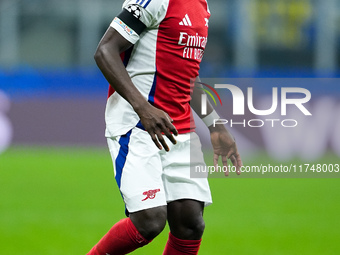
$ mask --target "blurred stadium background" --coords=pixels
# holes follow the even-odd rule
[[[119,13],[123,1],[96,0],[0,0],[0,224],[1,254],[85,254],[116,220],[124,216],[122,201],[113,181],[112,166],[104,135],[104,111],[108,85],[94,64],[93,55],[98,42],[115,15]],[[240,128],[234,130],[245,164],[274,163],[340,163],[340,86],[336,85],[340,72],[340,0],[215,0],[208,2],[212,15],[209,25],[209,41],[201,68],[201,77],[228,78],[304,78],[309,79],[332,78],[332,85],[308,85],[308,80],[302,85],[312,92],[313,119],[305,123],[295,133],[274,129],[249,132]],[[338,254],[340,247],[338,240],[340,234],[339,205],[340,186],[339,179],[210,179],[215,203],[206,210],[207,227],[201,254]],[[167,235],[166,230],[153,244],[134,254],[161,254]],[[265,101],[272,90],[262,88],[259,101]],[[203,137],[203,142],[208,148],[209,140]],[[199,132],[207,131],[198,123]]]

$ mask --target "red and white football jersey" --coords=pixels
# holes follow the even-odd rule
[[[156,107],[168,113],[179,133],[186,133],[194,130],[194,126],[190,104],[193,85],[192,80],[198,76],[200,63],[207,43],[208,31],[208,25],[210,14],[206,0],[126,0],[123,5],[123,11],[112,21],[111,26],[115,29],[127,40],[135,45],[122,54],[122,59],[131,78],[133,83],[147,100]],[[124,134],[139,123],[139,118],[129,103],[124,99],[110,86],[106,110],[106,136],[110,137]]]

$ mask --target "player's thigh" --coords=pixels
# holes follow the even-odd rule
[[[189,134],[180,135],[176,138],[178,143],[170,146],[170,152],[161,154],[163,167],[163,176],[162,176],[168,203],[174,201],[184,199],[189,199],[203,202],[206,206],[212,203],[210,188],[206,175],[200,175],[199,178],[192,176],[192,172],[196,165],[205,166],[201,145],[198,136],[194,132]]]
[[[126,134],[118,137],[108,139],[108,143],[111,155],[112,155],[115,172],[115,178],[123,197],[127,209],[130,213],[147,209],[159,206],[166,205],[165,194],[162,179],[162,166],[157,147],[153,143],[148,133],[138,128],[134,128]]]

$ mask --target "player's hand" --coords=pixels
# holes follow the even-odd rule
[[[216,125],[215,127],[211,126],[209,128],[211,135],[211,140],[214,152],[214,163],[215,169],[217,169],[219,157],[221,156],[223,165],[227,170],[224,175],[229,176],[229,170],[228,159],[230,159],[232,163],[236,168],[236,173],[239,175],[241,172],[241,166],[243,165],[240,154],[238,152],[235,140],[228,130],[222,125]]]
[[[169,116],[167,113],[149,104],[138,114],[140,118],[142,124],[145,129],[150,135],[152,139],[155,144],[160,150],[163,148],[167,151],[169,151],[169,148],[162,134],[164,134],[173,144],[177,143],[173,135],[177,136],[178,132],[174,125],[172,124],[173,120]]]

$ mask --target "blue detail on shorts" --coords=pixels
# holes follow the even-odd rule
[[[153,85],[152,85],[148,98],[148,100],[153,106],[155,102],[154,96],[155,96],[157,81],[157,69],[154,75]]]
[[[120,149],[117,157],[115,163],[116,174],[115,178],[119,188],[121,187],[121,181],[123,169],[126,162],[126,158],[128,154],[129,150],[129,147],[128,147],[130,140],[130,138],[132,131],[131,129],[127,134],[121,136],[120,140],[119,138]]]
[[[136,126],[136,127],[145,131],[145,129],[141,122],[142,121],[139,121]]]

